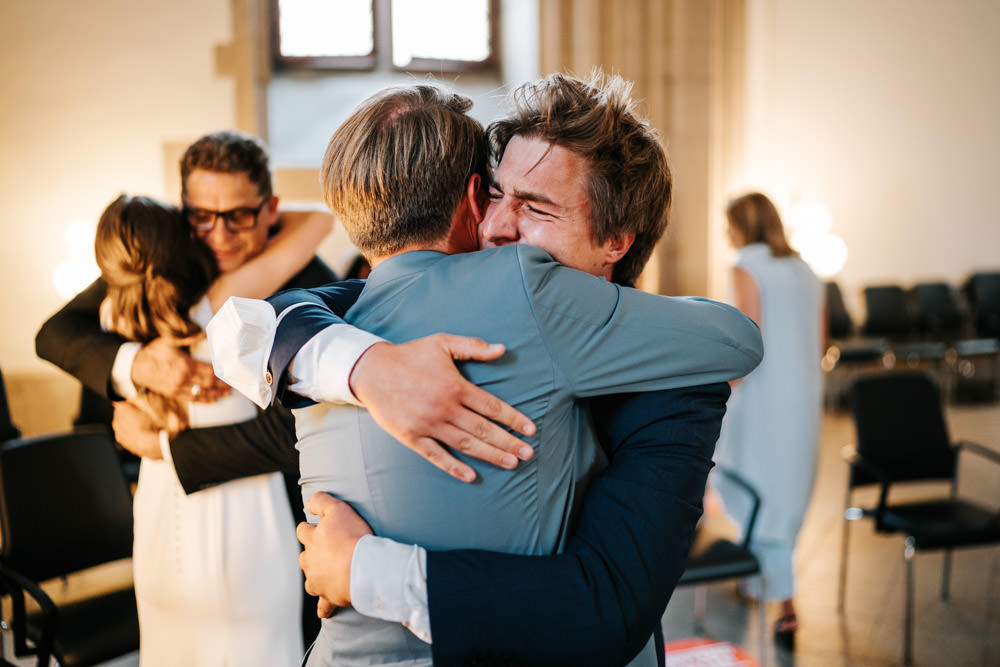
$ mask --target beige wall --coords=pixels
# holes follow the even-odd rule
[[[839,278],[858,320],[863,314],[856,292],[865,284],[942,279],[957,283],[976,267],[1000,268],[1000,222],[994,206],[1000,138],[1000,4],[992,0],[844,0],[748,0],[746,163],[741,185],[765,188],[786,206],[796,196],[822,201],[833,215],[833,232],[845,239],[851,255]]]
[[[214,75],[214,45],[230,39],[230,0],[182,0],[167,3],[156,0],[36,0],[32,2],[4,2],[0,15],[0,69],[4,104],[0,106],[0,133],[4,158],[0,164],[4,198],[3,242],[0,246],[0,281],[3,285],[2,314],[5,323],[0,340],[0,367],[6,373],[41,370],[49,366],[35,359],[33,337],[38,325],[63,302],[53,287],[52,272],[70,253],[62,234],[72,219],[94,219],[121,190],[176,198],[176,193],[164,191],[163,143],[194,138],[207,129],[231,125],[234,111],[233,84]]]
[[[165,144],[189,141],[207,130],[234,123],[234,83],[215,74],[215,45],[231,40],[230,0],[179,0],[167,3],[156,0],[35,0],[31,2],[4,2],[0,11],[0,85],[5,103],[0,106],[0,142],[4,158],[0,163],[4,211],[0,249],[0,314],[4,323],[0,340],[0,366],[7,379],[14,417],[27,434],[67,427],[77,398],[74,383],[34,355],[33,337],[40,323],[63,303],[51,280],[56,266],[71,255],[63,233],[72,220],[96,220],[106,204],[122,190],[176,199],[177,193],[165,191]]]

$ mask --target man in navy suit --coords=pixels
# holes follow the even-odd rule
[[[644,644],[657,622],[680,572],[700,508],[700,499],[728,389],[724,384],[690,389],[609,398],[596,402],[594,411],[611,458],[611,466],[597,481],[588,496],[577,533],[564,555],[538,558],[472,552],[425,553],[435,664],[468,664],[473,659],[498,659],[540,664],[622,664]],[[495,133],[503,158],[490,194],[496,203],[482,226],[484,238],[498,244],[528,240],[540,241],[556,258],[586,270],[598,268],[587,263],[598,232],[596,219],[628,215],[608,206],[601,212],[589,191],[574,178],[569,191],[560,176],[573,173],[573,169],[546,169],[547,150],[525,153],[525,140],[540,137],[552,146],[573,145],[564,137],[549,137],[544,127],[534,126],[534,134],[513,122]],[[339,604],[351,597],[322,587],[323,575],[313,576],[333,562],[325,555],[313,557],[322,542],[314,536],[332,534],[328,520],[318,528],[302,530],[307,549],[303,563],[315,589]],[[647,209],[639,214],[663,223],[632,259],[614,267],[615,277],[624,281],[634,279],[666,224],[666,206],[658,214]],[[592,106],[604,91],[557,77],[537,84],[535,101],[544,96],[545,85],[591,96]],[[343,513],[344,507],[328,504],[314,507],[318,514]],[[564,105],[549,116],[563,118],[568,110]],[[604,169],[622,170],[611,157]],[[611,104],[622,104],[621,96],[610,95]],[[366,392],[358,385],[352,384],[360,398]],[[532,183],[523,178],[537,169]],[[568,226],[583,234],[559,231]]]

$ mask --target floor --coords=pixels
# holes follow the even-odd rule
[[[874,535],[868,520],[851,523],[845,615],[836,610],[842,522],[847,467],[840,458],[840,447],[853,441],[853,423],[848,414],[828,413],[824,419],[818,477],[814,493],[800,537],[796,561],[798,581],[797,606],[800,625],[794,652],[776,648],[768,635],[763,664],[804,667],[901,665],[902,661],[904,567],[901,539]],[[939,597],[943,556],[937,553],[919,554],[915,557],[914,665],[956,667],[995,667],[1000,665],[1000,547],[985,547],[954,552],[950,601],[942,602]],[[694,588],[680,588],[675,593],[662,622],[666,640],[700,636],[731,642],[760,658],[757,629],[757,611],[738,599],[733,584],[721,583],[707,587],[707,617],[701,634],[693,628]],[[1000,406],[952,407],[948,412],[951,438],[971,440],[1000,451]],[[995,507],[1000,503],[1000,467],[966,454],[960,464],[960,492]],[[777,618],[777,608],[768,608],[769,626]]]
[[[839,455],[840,447],[853,441],[853,423],[847,414],[828,413],[824,419],[817,484],[800,538],[797,559],[799,593],[796,598],[801,626],[793,653],[774,648],[768,632],[763,664],[802,667],[890,666],[902,664],[903,568],[901,539],[875,536],[867,522],[852,523],[845,615],[837,613],[836,599],[846,468]],[[945,604],[938,599],[942,558],[940,554],[919,554],[916,558],[916,588],[914,657],[915,665],[959,667],[995,667],[1000,665],[1000,547],[967,550],[954,554],[951,599]],[[703,636],[735,643],[760,659],[757,629],[757,611],[737,599],[732,584],[719,584],[707,587],[707,616],[701,634],[693,628],[694,588],[677,589],[662,621],[666,640]],[[952,438],[973,440],[1000,451],[1000,404],[976,407],[955,407],[948,411]],[[1000,466],[979,463],[973,455],[962,460],[960,475],[962,493],[1000,505]],[[138,663],[137,655],[127,656],[103,667],[135,667]],[[10,642],[3,642],[3,654],[10,660]],[[776,616],[776,609],[769,609],[769,626]],[[14,660],[20,666],[34,663]]]

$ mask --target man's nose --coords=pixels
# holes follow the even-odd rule
[[[519,238],[519,232],[515,213],[510,205],[505,202],[501,201],[492,203],[487,211],[480,228],[481,241],[493,245],[499,245],[517,242]]]
[[[214,225],[207,235],[204,237],[206,242],[210,247],[214,247],[218,245],[225,245],[229,241],[232,234],[229,230],[222,216],[217,216]]]

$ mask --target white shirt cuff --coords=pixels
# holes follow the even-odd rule
[[[385,341],[381,338],[347,324],[334,324],[324,329],[311,338],[298,352],[292,362],[290,369],[291,377],[287,388],[295,393],[319,402],[348,404],[358,406],[362,405],[351,391],[349,383],[350,374],[357,362],[367,349],[377,343]]]
[[[267,363],[278,322],[273,308],[267,301],[230,296],[205,328],[212,358],[213,368],[217,376],[263,409],[269,407],[273,395],[267,372]]]
[[[125,399],[131,399],[136,397],[138,392],[131,378],[132,367],[136,356],[142,345],[137,342],[126,342],[121,344],[115,357],[111,371],[111,379],[112,387],[117,394]]]
[[[173,466],[168,433],[167,431],[161,429],[158,433],[161,455],[163,460]]]
[[[392,540],[371,535],[361,537],[355,548],[352,559],[350,585],[352,605],[360,614],[387,621],[401,623],[417,637],[427,643],[432,643],[426,581],[426,550],[416,545],[403,545]]]

